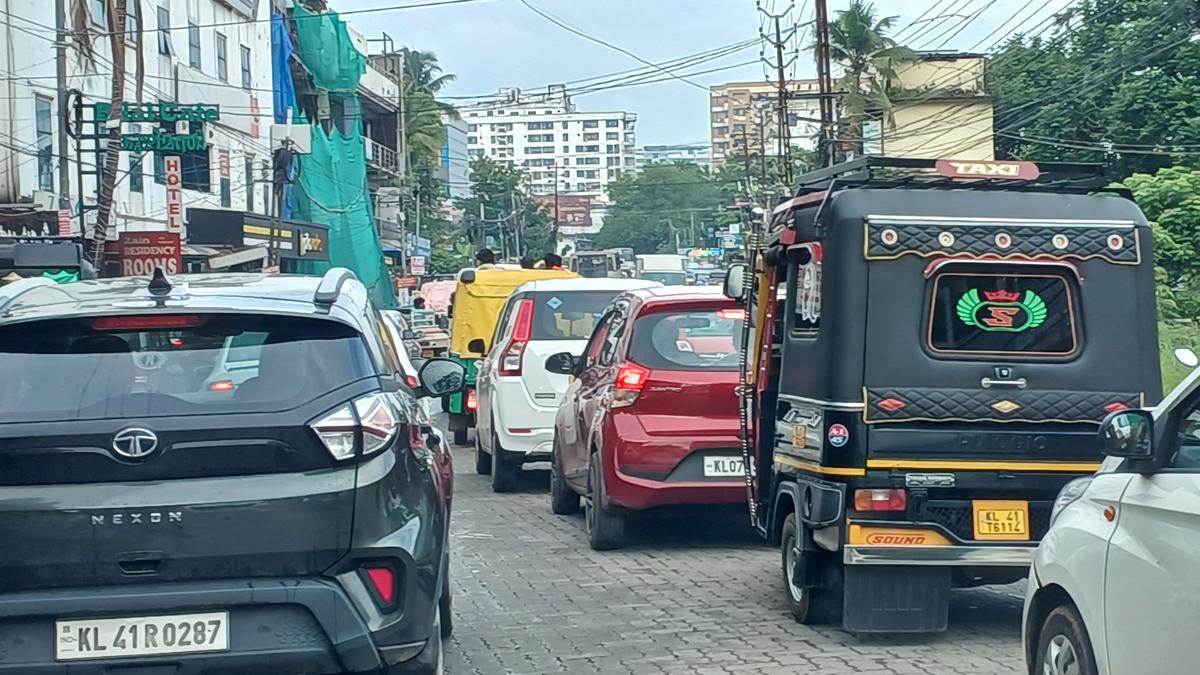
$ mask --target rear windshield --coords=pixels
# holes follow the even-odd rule
[[[738,369],[738,352],[736,347],[740,342],[744,311],[736,309],[682,311],[641,315],[634,324],[629,354],[631,360],[650,369],[731,371]]]
[[[1072,282],[1059,275],[943,273],[934,280],[928,334],[929,346],[935,352],[951,354],[1004,354],[1038,356],[1067,356],[1077,351],[1079,338]]]
[[[643,272],[638,276],[643,280],[657,282],[666,285],[684,285],[687,280],[687,275],[683,272],[658,272],[649,271]]]
[[[221,412],[261,412],[295,407],[344,385],[375,374],[363,340],[352,328],[332,321],[289,317],[229,314],[57,320],[0,327],[0,422],[141,417]]]
[[[587,340],[591,335],[596,324],[602,316],[606,307],[621,291],[605,291],[536,292],[532,294],[535,308],[531,340]]]

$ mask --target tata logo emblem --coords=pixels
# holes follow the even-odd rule
[[[1040,169],[1033,162],[946,160],[936,160],[935,169],[940,175],[950,178],[1005,178],[1017,180],[1036,180],[1040,175]]]
[[[154,452],[158,445],[158,438],[156,434],[149,430],[142,428],[127,428],[114,435],[111,446],[114,452],[123,457],[131,459],[141,459]]]

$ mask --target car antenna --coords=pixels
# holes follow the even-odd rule
[[[151,295],[159,297],[169,295],[172,289],[172,285],[161,267],[155,269],[148,286],[148,289]]]

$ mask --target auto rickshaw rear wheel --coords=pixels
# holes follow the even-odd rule
[[[836,564],[835,554],[824,555],[797,545],[798,537],[802,535],[811,539],[811,533],[798,524],[796,513],[788,515],[784,522],[781,535],[781,551],[782,573],[790,611],[797,622],[807,625],[829,624],[838,617],[840,606],[840,584],[831,588],[818,585],[805,585],[802,573],[798,574],[809,561],[808,556],[817,556],[811,563],[819,566],[814,570],[814,578],[829,581],[837,571],[823,568]]]

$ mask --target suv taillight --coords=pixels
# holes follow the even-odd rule
[[[615,381],[611,407],[617,408],[630,406],[634,404],[643,389],[651,371],[647,368],[632,362],[625,362],[619,369]]]
[[[521,376],[522,370],[523,354],[531,336],[534,307],[533,299],[526,299],[519,302],[512,337],[502,353],[500,363],[500,375],[507,376]]]
[[[399,418],[394,405],[387,394],[377,393],[362,397],[309,424],[332,456],[339,461],[353,458],[356,453],[356,443],[360,432],[362,439],[362,455],[370,455],[384,448],[395,438]]]

